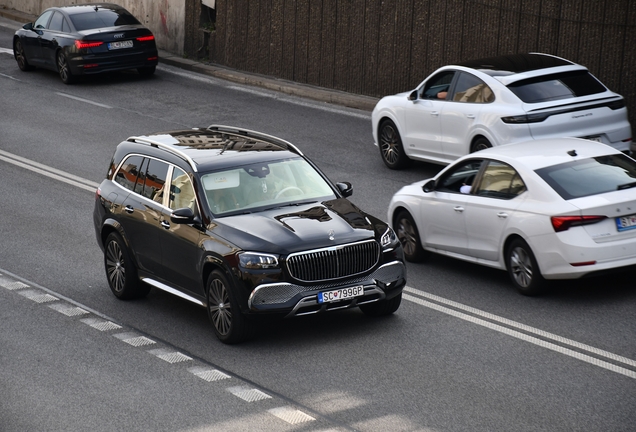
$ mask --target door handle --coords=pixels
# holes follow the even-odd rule
[[[439,115],[439,111],[431,111],[431,116],[437,116]]]
[[[500,212],[496,215],[500,218],[504,219],[508,217],[508,214],[505,212]]]
[[[454,211],[455,211],[460,213],[464,211],[464,207],[460,206],[456,206],[455,208],[454,206]]]
[[[162,220],[160,223],[163,228],[168,229],[170,228],[170,223],[165,220]]]
[[[134,212],[134,208],[132,206],[128,205],[123,209],[128,213],[131,214]]]
[[[475,119],[475,114],[467,114],[466,117],[470,119]]]

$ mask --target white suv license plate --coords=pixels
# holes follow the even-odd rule
[[[630,215],[616,218],[616,222],[618,231],[623,231],[632,229],[636,229],[636,214],[632,214],[634,215]]]
[[[333,290],[329,291],[319,292],[318,295],[318,303],[326,303],[349,299],[352,298],[362,296],[364,292],[364,289],[362,285],[350,287]]]
[[[127,40],[125,41],[118,41],[112,42],[108,44],[108,49],[111,50],[126,48],[132,48],[133,46],[133,41],[131,40]]]

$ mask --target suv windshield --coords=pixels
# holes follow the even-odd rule
[[[546,75],[518,81],[508,85],[509,89],[524,102],[529,103],[536,103],[569,98],[585,96],[604,92],[606,89],[598,80],[586,70],[577,71]]]
[[[210,210],[217,216],[238,212],[250,211],[259,208],[275,207],[297,203],[313,202],[327,200],[336,198],[333,190],[327,182],[308,162],[301,158],[294,158],[253,164],[246,166],[209,173],[202,175],[201,179]]]
[[[138,25],[141,23],[132,15],[124,10],[98,9],[99,10],[83,13],[70,15],[71,20],[77,31],[81,31],[98,28],[119,26],[126,25]]]
[[[536,173],[566,200],[599,194],[628,188],[636,187],[636,161],[622,154],[617,154],[579,160],[536,170]]]

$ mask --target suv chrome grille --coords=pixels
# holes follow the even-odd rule
[[[370,240],[368,241],[360,242],[292,254],[287,258],[287,267],[290,275],[296,279],[307,282],[321,281],[353,276],[368,271],[374,267],[379,260],[380,248],[376,241]]]

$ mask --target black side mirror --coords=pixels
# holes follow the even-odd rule
[[[353,191],[351,183],[347,182],[340,182],[336,184],[338,188],[343,197],[348,197],[352,195]]]
[[[409,95],[408,100],[412,101],[416,101],[418,98],[418,94],[417,90],[415,90]]]
[[[195,222],[195,217],[194,213],[191,208],[183,208],[177,209],[173,211],[170,217],[171,222],[178,224],[191,224]]]
[[[435,181],[433,180],[431,180],[427,182],[422,186],[422,190],[426,193],[428,193],[434,191],[435,187]]]
[[[31,23],[24,24],[22,28],[26,30],[33,30],[33,26],[34,24],[33,22],[29,22]]]

